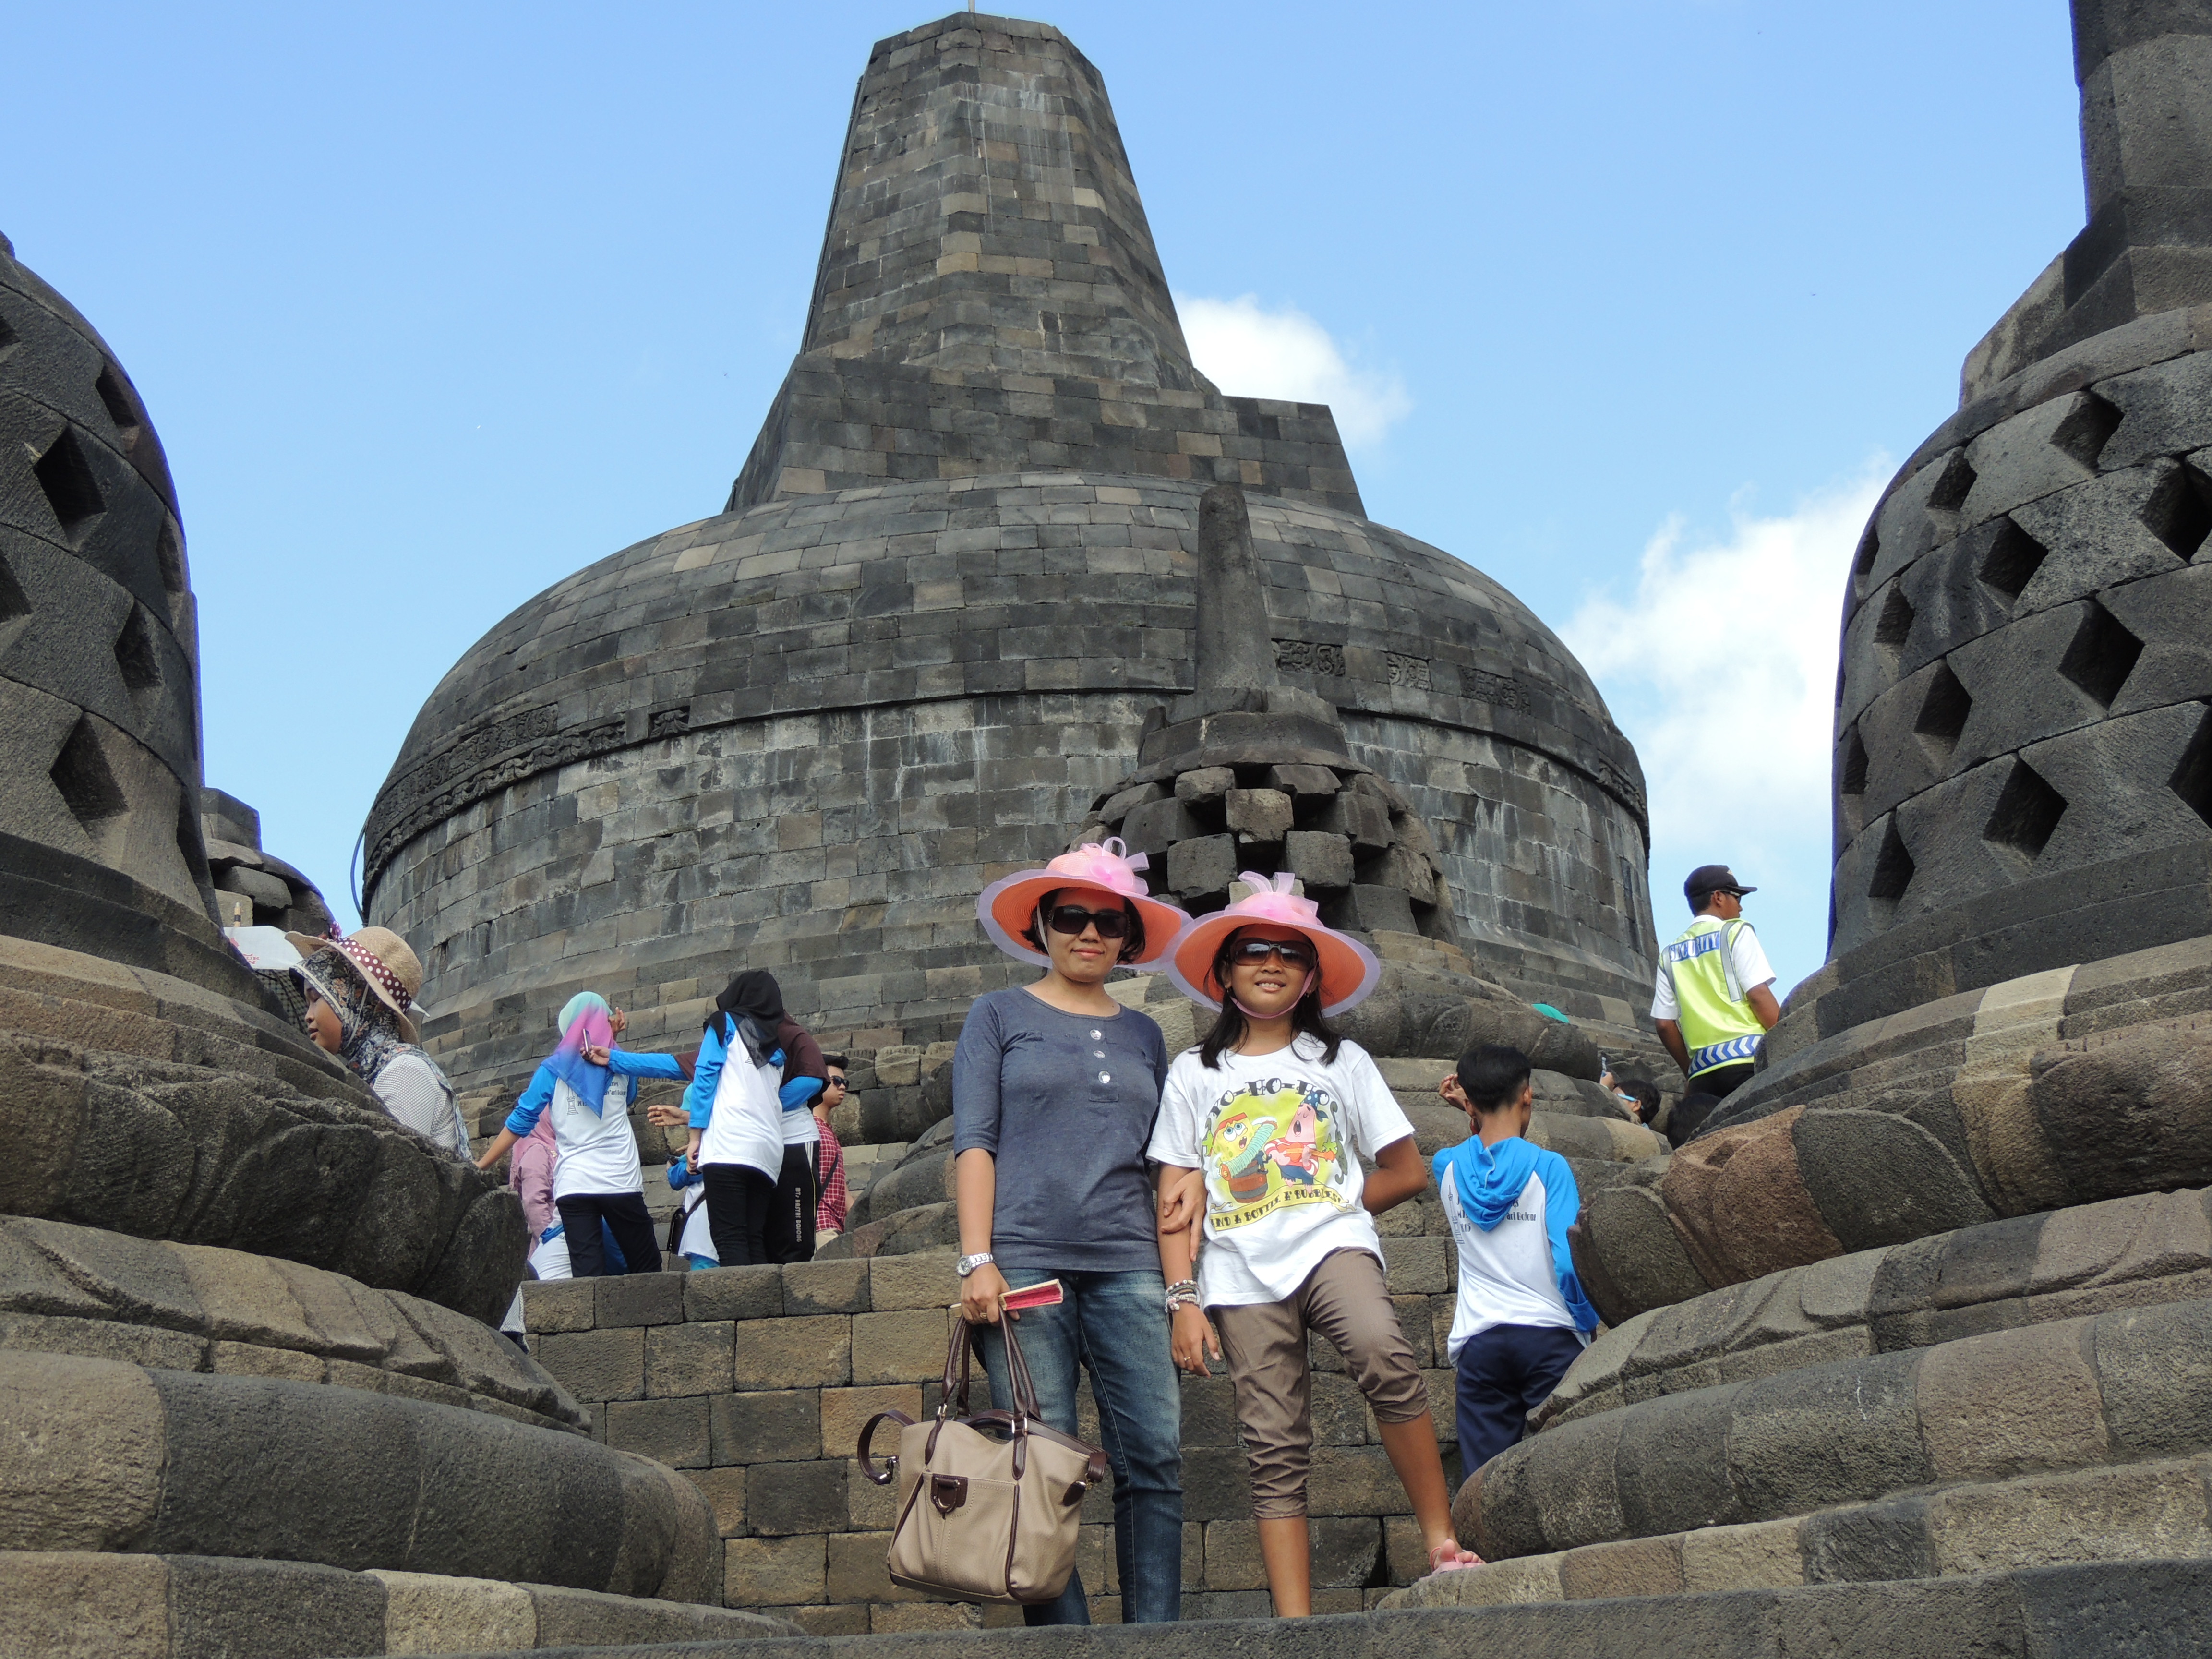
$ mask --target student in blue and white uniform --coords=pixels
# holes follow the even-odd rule
[[[628,1116],[641,1076],[681,1078],[680,1064],[673,1055],[614,1053],[595,1064],[592,1055],[611,1051],[620,1018],[598,994],[581,993],[562,1010],[562,1041],[536,1073],[496,1138],[476,1162],[488,1170],[550,1110],[558,1156],[551,1195],[562,1221],[573,1275],[580,1278],[659,1270],[661,1263],[651,1216],[645,1206],[639,1149]],[[602,1248],[603,1224],[621,1252],[621,1264],[609,1261]],[[610,1089],[617,1075],[627,1079],[623,1090]]]
[[[1567,1234],[1579,1213],[1578,1190],[1565,1159],[1522,1138],[1533,1114],[1533,1072],[1526,1054],[1506,1045],[1483,1045],[1469,1049],[1438,1091],[1469,1114],[1473,1136],[1436,1154],[1433,1164],[1438,1190],[1458,1249],[1458,1297],[1447,1348],[1456,1369],[1456,1412],[1462,1470],[1469,1474],[1523,1437],[1527,1413],[1549,1396],[1594,1333],[1599,1320],[1575,1275]]]

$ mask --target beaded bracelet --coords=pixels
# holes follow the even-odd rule
[[[1199,1300],[1195,1281],[1186,1279],[1170,1285],[1166,1288],[1165,1310],[1170,1316],[1181,1305],[1198,1305]]]

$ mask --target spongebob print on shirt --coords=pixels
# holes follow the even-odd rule
[[[1356,1206],[1344,1191],[1346,1163],[1340,1111],[1326,1088],[1304,1079],[1267,1079],[1242,1083],[1220,1096],[1207,1113],[1203,1136],[1210,1224],[1215,1232],[1243,1226],[1293,1205],[1323,1203],[1344,1212]]]

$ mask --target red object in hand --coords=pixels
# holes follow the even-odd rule
[[[1015,1312],[1060,1304],[1064,1300],[1064,1290],[1060,1281],[1055,1279],[1031,1286],[1008,1291],[1003,1298],[1002,1306],[1004,1310]]]

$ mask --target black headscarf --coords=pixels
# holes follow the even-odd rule
[[[755,969],[737,973],[716,1000],[717,1013],[753,1018],[773,1031],[785,1018],[783,1000],[778,982],[770,972]]]
[[[786,1018],[780,986],[773,975],[765,970],[746,970],[735,975],[716,1000],[716,1011],[705,1021],[705,1029],[714,1030],[726,1047],[740,1033],[744,1038],[747,1051],[757,1065],[774,1045],[775,1034]]]

